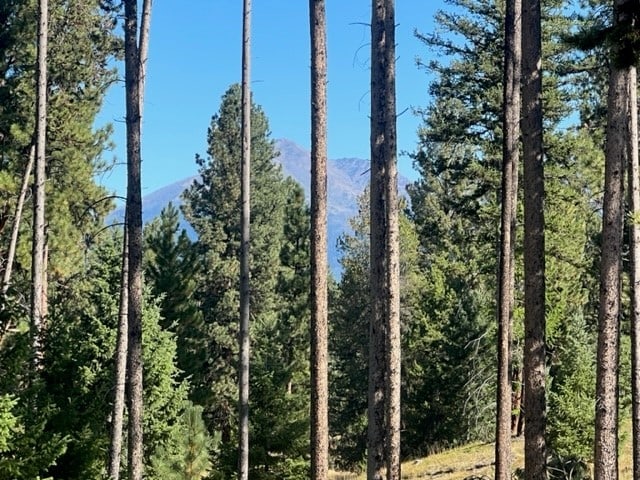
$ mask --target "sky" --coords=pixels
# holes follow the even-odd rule
[[[230,85],[240,81],[241,67],[242,0],[191,0],[180,2],[156,0],[153,6],[142,134],[142,173],[143,195],[197,173],[194,154],[206,155],[206,133],[212,116],[218,109],[221,97]],[[310,150],[309,76],[310,70],[308,0],[254,0],[252,12],[252,89],[254,101],[262,106],[269,120],[273,139],[286,138]],[[328,86],[328,156],[333,159],[355,157],[369,159],[369,112],[370,0],[327,0]],[[397,0],[396,5],[396,83],[397,93],[399,170],[405,176],[416,179],[411,160],[404,152],[415,151],[420,119],[412,113],[412,107],[423,107],[429,103],[427,71],[416,67],[416,58],[427,58],[429,51],[414,35],[415,30],[425,33],[432,32],[434,12],[444,7],[444,0]],[[117,147],[105,157],[116,161],[115,167],[96,180],[121,196],[126,194],[125,135],[124,121],[125,109],[124,82],[117,82],[109,91],[96,125],[112,123],[115,129],[113,139]]]

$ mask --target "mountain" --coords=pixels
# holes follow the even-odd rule
[[[369,160],[354,158],[342,158],[340,159],[329,159],[327,163],[328,187],[328,227],[328,254],[331,271],[338,276],[341,270],[337,245],[339,237],[344,233],[350,231],[349,219],[358,214],[357,199],[369,182]],[[303,186],[308,202],[310,191],[310,152],[287,139],[276,140],[276,147],[280,154],[275,160],[281,165],[285,175],[292,177]],[[181,204],[181,193],[198,177],[194,176],[180,180],[144,196],[143,201],[143,219],[145,223],[158,216],[163,208],[171,201],[175,206]],[[119,208],[110,215],[107,221],[123,220],[124,208]],[[405,177],[398,176],[399,192],[405,192],[408,181]],[[183,220],[183,225],[193,239],[196,232]]]

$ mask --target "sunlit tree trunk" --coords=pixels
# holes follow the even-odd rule
[[[37,77],[36,91],[37,95],[36,114],[36,132],[34,194],[34,202],[32,260],[31,325],[31,331],[34,365],[37,369],[43,358],[42,331],[44,327],[45,315],[43,308],[45,306],[44,277],[46,273],[45,256],[46,230],[45,221],[46,170],[46,140],[47,118],[47,68],[48,0],[39,0],[38,14]]]
[[[4,296],[7,292],[11,282],[11,278],[18,239],[24,204],[29,185],[35,157],[35,146],[32,144],[29,149],[28,159],[23,178],[14,214],[14,219],[7,258],[7,262],[3,276],[2,283],[2,293]]]
[[[250,266],[249,262],[250,248],[250,170],[251,148],[251,120],[250,62],[251,0],[244,0],[243,7],[242,79],[242,100],[241,131],[242,141],[241,186],[241,239],[240,262],[240,363],[239,382],[239,480],[248,480],[249,474],[249,384],[250,340],[249,320],[250,314]]]
[[[618,479],[617,459],[618,379],[621,256],[623,232],[623,174],[626,157],[627,102],[626,75],[624,70],[612,66],[610,74],[608,100],[605,163],[605,185],[603,209],[603,220],[600,289],[596,392],[595,448],[594,471],[596,479]]]
[[[525,303],[525,332],[524,371],[525,397],[524,401],[525,419],[525,480],[546,479],[546,432],[545,314],[544,210],[544,190],[542,117],[541,16],[540,0],[524,0],[522,10],[522,124],[524,180],[524,247]]]
[[[123,248],[119,307],[118,320],[118,327],[115,356],[115,374],[114,399],[111,420],[110,442],[108,472],[108,479],[113,480],[118,480],[120,475],[123,424],[124,416],[126,371],[128,319],[128,249],[127,230],[125,226],[123,241]]]
[[[495,458],[496,463],[495,476],[496,480],[509,480],[511,476],[511,444],[512,388],[510,357],[511,359],[511,328],[513,304],[513,283],[514,273],[513,262],[515,221],[519,148],[520,97],[521,65],[521,0],[508,0],[506,5],[503,92],[503,150],[501,240],[500,244],[498,316],[498,379]]]
[[[120,297],[118,332],[115,356],[115,382],[110,444],[108,474],[110,479],[119,480],[125,398],[125,389],[128,347],[128,260],[129,250],[128,246],[127,217],[125,212],[125,226],[123,240],[123,250]],[[146,64],[148,56],[148,49],[152,0],[143,0],[143,5],[141,27],[139,42],[139,109],[140,123],[142,119],[142,114],[144,99],[144,87],[146,75]]]
[[[126,226],[129,245],[128,266],[128,342],[127,365],[127,401],[129,425],[128,432],[128,480],[141,480],[143,475],[143,436],[142,417],[143,413],[142,378],[143,369],[142,358],[142,225],[141,202],[141,144],[140,91],[140,60],[137,36],[138,25],[136,0],[125,0],[125,57],[127,149],[128,180],[126,213],[127,219]]]
[[[310,0],[311,68],[311,296],[311,444],[311,480],[326,480],[328,473],[328,342],[327,267],[327,157],[326,132],[327,103],[326,94],[327,66],[326,29],[325,0]]]
[[[634,478],[640,478],[640,170],[638,150],[637,83],[637,71],[634,65],[628,72],[629,133],[628,144],[629,155],[628,162],[628,179],[630,220],[629,225],[629,235],[631,294],[631,313],[632,363],[632,420],[633,442],[633,466]]]
[[[395,13],[393,0],[373,0],[372,5],[371,42],[371,163],[370,216],[371,239],[370,244],[370,269],[371,309],[369,355],[368,461],[367,465],[368,479],[382,479],[385,471],[387,480],[400,480],[400,350],[399,285],[399,240],[396,150],[395,56]]]

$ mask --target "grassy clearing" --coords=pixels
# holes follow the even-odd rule
[[[462,480],[472,476],[494,478],[494,444],[473,443],[471,444],[447,450],[419,459],[407,461],[402,466],[402,478],[408,480],[414,479],[437,480]],[[633,479],[632,468],[632,447],[630,422],[624,422],[621,434],[619,464],[619,479],[624,480],[629,480]],[[522,438],[513,439],[513,457],[512,466],[513,470],[524,467],[524,443]],[[330,472],[328,480],[366,480],[366,474],[357,475],[345,472]]]
[[[419,459],[407,461],[402,466],[402,479],[462,480],[472,475],[493,478],[494,474],[494,443],[481,444],[480,442],[450,449]],[[513,468],[522,467],[524,463],[523,442],[521,438],[513,440]],[[365,480],[366,474],[357,475],[344,472],[330,472],[329,480]]]

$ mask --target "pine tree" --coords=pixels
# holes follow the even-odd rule
[[[370,236],[370,293],[371,307],[369,361],[368,430],[368,448],[367,471],[368,478],[381,479],[385,468],[388,480],[400,480],[400,309],[399,286],[399,246],[396,147],[395,48],[395,4],[393,0],[373,0],[372,5],[371,38],[371,135]]]
[[[160,306],[161,324],[164,329],[172,332],[176,335],[177,347],[177,366],[186,376],[203,368],[205,361],[204,354],[206,345],[205,340],[206,332],[199,306],[194,297],[197,291],[196,281],[200,273],[197,252],[184,229],[180,230],[179,210],[171,203],[161,211],[160,215],[145,227],[145,276],[155,297],[161,298]]]
[[[547,459],[546,444],[546,333],[545,302],[545,252],[543,144],[542,73],[542,29],[541,4],[539,0],[524,0],[522,11],[522,115],[524,206],[524,313],[525,330],[524,368],[525,452],[525,479],[530,480],[542,480],[547,478],[546,463]]]
[[[241,93],[239,85],[233,85],[223,96],[219,112],[212,119],[208,135],[208,159],[197,157],[201,177],[184,194],[183,212],[199,237],[195,245],[202,268],[195,297],[201,306],[206,332],[206,363],[203,368],[192,372],[194,384],[193,400],[205,407],[205,419],[210,432],[220,432],[222,441],[220,453],[225,473],[230,475],[238,468],[234,453],[238,444],[235,408],[237,403],[238,327],[240,223],[237,213],[240,207],[241,109]],[[267,118],[259,106],[252,105],[251,186],[251,288],[252,338],[264,341],[290,332],[291,319],[280,286],[288,268],[282,259],[285,251],[304,247],[297,236],[289,238],[297,215],[288,218],[288,198],[292,192],[273,160],[276,156],[273,141],[269,139]],[[269,395],[253,395],[251,402],[252,417],[262,417],[252,420],[254,445],[269,445],[275,428],[282,429],[287,422],[271,404],[286,396],[292,374],[281,370],[284,346],[269,342],[256,344],[252,350],[253,373],[250,386],[253,391],[270,391]],[[282,457],[269,456],[269,463],[282,464],[289,460],[288,455],[297,456],[300,433],[307,439],[304,445],[308,448],[308,411],[303,415],[307,428],[290,432],[286,442],[278,442],[270,452],[283,451]],[[252,448],[252,478],[265,468],[265,460]],[[293,387],[296,402],[299,395],[308,396],[308,381]],[[305,315],[297,320],[296,328],[308,328],[308,309]],[[288,366],[295,371],[308,371],[308,362],[303,365]],[[275,425],[269,432],[267,420]]]
[[[212,469],[210,458],[211,452],[216,446],[215,441],[208,433],[202,417],[203,407],[188,404],[178,424],[175,442],[179,444],[168,449],[162,448],[152,457],[152,468],[156,478],[168,480],[200,480],[208,476]]]
[[[325,0],[310,0],[311,72],[311,130],[311,210],[312,214],[311,241],[311,301],[312,305],[311,330],[311,479],[316,480],[327,479],[329,438],[328,411],[328,297],[327,277],[328,273],[327,252],[327,157],[326,132],[327,101],[326,97],[327,63]]]
[[[511,418],[512,414],[511,343],[511,331],[512,327],[514,275],[517,189],[519,142],[521,57],[521,0],[515,0],[506,2],[505,27],[503,99],[503,150],[501,208],[501,228],[498,285],[498,369],[496,436],[496,479],[508,480],[511,474]]]

